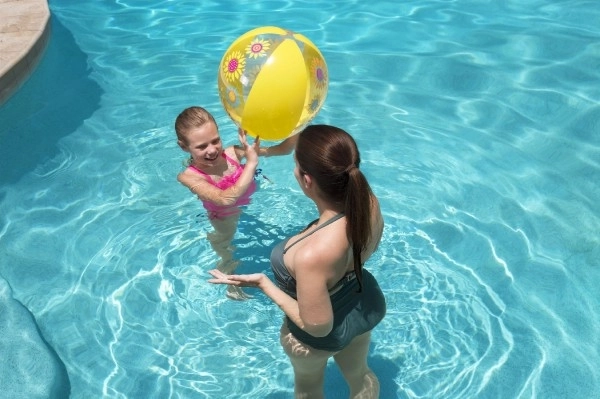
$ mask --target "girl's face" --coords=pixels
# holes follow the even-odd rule
[[[217,128],[213,122],[208,122],[200,127],[191,129],[186,135],[187,143],[182,142],[178,142],[181,148],[185,151],[190,153],[193,160],[193,164],[201,169],[211,167],[216,165],[223,150],[221,139]]]

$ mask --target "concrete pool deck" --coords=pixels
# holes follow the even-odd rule
[[[37,66],[44,52],[48,41],[50,30],[50,13],[47,0],[0,0],[0,107],[24,83]]]

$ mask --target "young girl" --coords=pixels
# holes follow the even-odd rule
[[[220,258],[217,268],[227,274],[232,273],[239,262],[233,260],[233,248],[231,242],[235,234],[242,206],[249,204],[251,195],[256,191],[255,175],[259,156],[287,155],[293,151],[297,137],[291,136],[277,145],[269,147],[261,147],[258,137],[251,146],[248,142],[246,135],[240,128],[238,133],[241,146],[230,146],[224,149],[219,133],[217,123],[211,114],[202,107],[192,106],[182,111],[174,122],[179,147],[190,154],[189,166],[177,176],[178,181],[191,190],[202,202],[214,231],[207,235],[212,247]],[[227,296],[233,299],[242,299],[246,297],[239,287],[228,287]],[[246,157],[246,165],[239,163]]]

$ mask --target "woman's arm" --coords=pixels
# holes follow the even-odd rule
[[[287,155],[291,153],[295,149],[296,143],[298,139],[298,135],[296,134],[289,137],[280,143],[271,147],[261,148],[259,155],[264,156],[274,156]]]
[[[267,157],[274,156],[278,156],[287,155],[291,153],[295,148],[296,143],[298,138],[297,134],[289,137],[280,143],[273,146],[267,147],[260,147],[258,151],[258,155]],[[242,159],[245,157],[247,157],[245,149],[240,146],[235,146],[234,148],[238,159]]]
[[[240,275],[227,275],[216,269],[208,271],[214,278],[207,280],[213,284],[222,284],[231,285],[239,287],[244,287],[259,288],[296,324],[301,327],[303,323],[299,316],[299,311],[297,301],[277,287],[264,273],[259,273]]]
[[[280,289],[263,273],[259,273],[243,275],[226,275],[220,271],[215,269],[208,272],[214,277],[208,281],[214,284],[226,284],[241,287],[251,287],[261,289],[292,321],[296,325],[308,333],[317,337],[326,335],[331,331],[333,323],[333,316],[329,296],[325,285],[325,298],[319,301],[328,303],[329,312],[324,312],[330,314],[325,323],[318,323],[316,318],[310,316],[311,312],[307,309],[302,312],[298,302]],[[307,319],[302,317],[302,313],[306,313],[308,310],[308,315]]]
[[[336,261],[340,260],[328,252],[323,256],[323,251],[315,251],[296,255],[293,260],[296,280],[297,300],[291,297],[280,289],[263,273],[244,275],[226,275],[216,269],[209,272],[214,278],[208,281],[215,284],[227,284],[242,287],[250,287],[259,288],[301,329],[316,337],[322,337],[330,333],[333,327],[333,311],[327,284],[328,277],[323,270],[334,270],[334,267],[323,267],[325,262]]]
[[[288,263],[293,270],[296,282],[296,292],[299,316],[302,321],[298,326],[308,333],[316,337],[322,337],[330,333],[333,327],[333,310],[328,287],[328,281],[334,278],[336,267],[333,265],[341,259],[335,253],[339,253],[333,244],[322,242],[316,243],[313,239],[310,243],[310,248],[306,245],[296,251]]]

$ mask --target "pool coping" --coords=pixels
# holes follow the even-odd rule
[[[0,49],[0,106],[6,102],[21,86],[36,68],[46,48],[50,33],[50,12],[47,0],[0,0]]]

